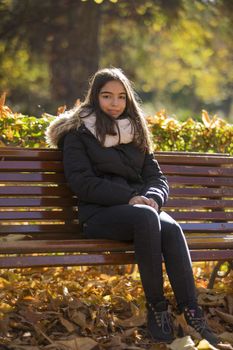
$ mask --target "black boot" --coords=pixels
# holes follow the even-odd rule
[[[147,324],[148,330],[154,341],[159,342],[164,342],[169,343],[173,341],[174,339],[172,320],[170,315],[167,310],[167,302],[160,302],[159,304],[153,305],[149,303],[147,305],[148,312],[147,315]]]
[[[188,325],[190,326],[201,335],[202,338],[206,339],[209,343],[213,345],[217,345],[218,344],[220,340],[218,338],[211,330],[208,326],[206,321],[201,307],[198,306],[192,309],[187,307],[184,308],[183,313],[184,311],[184,316]]]

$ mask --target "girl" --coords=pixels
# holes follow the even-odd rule
[[[87,238],[99,238],[134,242],[136,258],[146,299],[148,330],[155,341],[171,342],[174,338],[172,322],[169,312],[163,289],[162,256],[164,257],[166,269],[180,312],[183,312],[187,323],[197,331],[212,344],[216,344],[218,340],[205,323],[201,309],[197,304],[191,260],[183,232],[180,226],[166,213],[161,209],[168,199],[168,183],[152,153],[147,127],[133,89],[129,81],[120,69],[113,68],[99,70],[92,79],[85,101],[78,107],[58,117],[52,122],[47,131],[47,140],[50,145],[61,147],[63,151],[65,176],[72,190],[78,197],[79,219]]]

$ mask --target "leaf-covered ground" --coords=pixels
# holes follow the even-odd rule
[[[165,275],[165,288],[167,297],[170,302],[170,309],[173,316],[177,338],[169,347],[164,344],[154,344],[147,333],[146,326],[145,302],[139,277],[137,270],[131,271],[131,266],[126,267],[54,268],[0,270],[0,350],[38,350],[42,349],[57,350],[128,350],[147,349],[151,350],[162,349],[180,350],[185,349],[216,349],[212,347],[204,340],[200,340],[197,335],[187,326],[182,315],[178,314],[169,283]],[[212,263],[199,263],[194,265],[194,270],[198,291],[199,303],[203,306],[208,323],[221,338],[223,343],[218,349],[233,349],[233,281],[232,274],[228,274],[224,279],[217,278],[214,289],[210,290],[206,289],[208,278],[213,267]]]

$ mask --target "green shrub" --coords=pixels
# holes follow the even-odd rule
[[[181,122],[173,118],[168,117],[164,111],[158,113],[153,117],[149,117],[148,120],[149,125],[152,135],[152,140],[155,151],[186,151],[199,152],[222,153],[226,153],[233,154],[233,125],[231,125],[216,116],[211,119],[207,112],[203,110],[202,113],[202,122],[196,121],[190,118],[184,122]]]
[[[233,126],[216,116],[211,119],[206,111],[202,111],[202,122],[198,122],[191,118],[183,122],[177,120],[166,115],[165,111],[160,111],[155,116],[146,118],[152,135],[152,140],[155,151],[184,151],[220,153],[228,153],[233,155]],[[49,123],[56,117],[45,113],[39,118],[32,116],[28,116],[13,112],[5,104],[5,94],[0,98],[0,116],[1,140],[0,146],[40,147],[47,147],[45,140],[45,131]],[[59,112],[65,111],[63,107],[60,107]]]
[[[1,142],[0,146],[8,146],[31,147],[46,147],[45,136],[45,131],[47,127],[54,117],[47,114],[45,114],[38,118],[31,116],[24,115],[20,113],[15,113],[8,107],[4,104],[5,100],[5,95],[3,95],[0,100],[0,120],[1,138]]]

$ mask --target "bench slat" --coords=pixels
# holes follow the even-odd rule
[[[166,205],[166,207],[170,208],[174,207],[179,208],[225,208],[233,208],[233,200],[229,199],[230,200],[212,199],[203,199],[205,200],[199,199],[169,199]]]
[[[32,196],[30,195],[61,196],[72,196],[71,191],[67,185],[68,184],[62,184],[58,186],[52,186],[48,184],[34,185],[33,184],[28,186],[23,185],[19,185],[15,186],[5,184],[4,186],[0,186],[0,195],[7,195],[5,196],[14,195],[25,195]],[[221,197],[233,197],[233,188],[222,188],[224,187],[216,188],[198,187],[200,188],[195,187],[184,187],[170,188],[170,197],[201,197],[199,198],[208,197],[216,197],[214,198]]]
[[[1,170],[4,171],[19,171],[17,172],[24,171],[22,172],[29,171],[33,172],[38,171],[44,171],[63,172],[63,166],[61,162],[55,161],[1,161]],[[200,166],[195,166],[173,165],[164,165],[162,166],[164,174],[179,174],[201,176],[229,176],[233,177],[233,168],[208,167]]]
[[[77,219],[77,213],[76,211],[64,210],[64,209],[61,211],[10,211],[0,211],[0,220],[5,220],[3,221],[10,220],[24,220],[24,221],[29,219],[32,220],[39,220],[37,219],[44,220],[58,220],[62,219],[65,220]]]
[[[201,198],[206,197],[208,198],[213,197],[217,198],[218,197],[229,197],[233,198],[233,187],[231,188],[225,188],[223,187],[217,188],[197,187],[193,186],[195,187],[189,187],[173,188],[175,187],[170,188],[170,197],[199,197]]]
[[[42,210],[42,208],[38,208],[38,210],[34,211],[33,210],[27,211],[22,211],[21,208],[17,209],[17,208],[12,211],[0,211],[0,219],[5,221],[8,220],[30,220],[41,219],[45,220],[66,219],[64,218],[71,219],[77,219],[77,211],[74,209],[72,212],[69,207],[64,207],[66,208],[62,208],[62,211],[56,211],[45,209],[47,210]],[[181,221],[200,221],[198,222],[205,221],[233,221],[233,212],[217,211],[210,212],[204,211],[186,211],[182,212],[165,210],[170,215],[175,219]]]
[[[12,198],[0,197],[0,207],[31,207],[29,206],[37,207],[57,207],[76,206],[76,198],[69,198],[63,197],[65,198],[57,197],[52,198],[42,197],[32,198],[16,197]],[[204,200],[196,199],[169,199],[165,207],[172,208],[215,208],[233,208],[233,200],[209,199]]]
[[[0,256],[0,268],[8,268],[15,267],[19,268],[32,267],[41,267],[45,266],[49,267],[58,266],[82,266],[105,265],[119,265],[119,261],[121,265],[136,263],[135,258],[133,253],[119,253],[103,254],[97,253],[99,254],[87,254],[55,256],[19,256],[21,257],[10,256],[2,258]],[[197,250],[190,252],[193,261],[224,261],[231,260],[233,255],[233,250],[207,250]]]
[[[24,267],[61,266],[77,266],[107,265],[119,265],[119,261],[123,265],[133,263],[135,263],[135,258],[133,253],[120,253],[116,253],[106,254],[101,253],[95,254],[83,254],[75,255],[53,256],[26,256],[16,257],[12,256],[10,257],[0,258],[0,268],[18,267],[22,268]]]
[[[71,192],[67,185],[63,184],[65,185],[55,186],[32,186],[10,186],[8,185],[0,186],[0,195],[3,196],[20,195],[33,196],[37,195],[46,196],[62,196],[60,197],[68,196],[72,196]]]
[[[60,224],[53,224],[49,225],[46,221],[44,225],[40,223],[32,225],[23,225],[19,224],[11,225],[4,225],[0,226],[0,233],[16,233],[31,234],[40,232],[43,233],[58,232],[56,233],[67,231],[79,231],[78,225],[72,224],[68,219],[66,225]],[[187,236],[188,233],[210,233],[214,232],[221,233],[233,233],[233,223],[220,223],[216,222],[214,223],[200,223],[194,222],[196,223],[179,223]],[[56,220],[56,222],[60,220]]]
[[[8,234],[28,234],[32,235],[35,233],[39,233],[43,235],[44,234],[49,233],[64,234],[75,233],[79,234],[80,230],[80,228],[78,224],[67,222],[69,223],[63,224],[58,224],[56,220],[56,223],[47,225],[49,224],[44,224],[44,225],[40,223],[38,224],[28,224],[22,225],[22,223],[18,224],[10,225],[1,225],[0,227],[0,231],[1,235]]]
[[[189,164],[196,165],[203,165],[220,166],[224,165],[224,166],[229,164],[232,166],[233,157],[227,156],[223,154],[221,155],[223,156],[217,155],[219,156],[209,154],[205,154],[204,156],[200,153],[201,154],[192,155],[188,152],[183,154],[180,151],[180,154],[173,154],[173,152],[171,152],[167,154],[159,154],[155,153],[155,158],[156,158],[162,167],[164,163],[165,164],[186,165],[186,164],[191,165]]]
[[[98,239],[95,244],[95,240],[81,239],[76,239],[69,240],[67,239],[64,241],[60,239],[54,240],[48,240],[37,240],[36,243],[32,240],[16,241],[1,242],[0,253],[4,252],[8,254],[21,253],[41,253],[54,252],[52,253],[65,252],[74,253],[101,252],[108,251],[106,252],[134,251],[134,247],[132,243],[121,242],[117,241],[105,240]],[[230,236],[220,237],[213,236],[211,240],[207,236],[203,237],[188,236],[187,239],[188,245],[190,249],[202,249],[207,247],[210,249],[223,249],[227,247],[230,249],[233,249],[233,237]]]
[[[42,182],[61,183],[65,183],[65,176],[61,173],[54,173],[50,174],[46,173],[14,173],[2,172],[0,175],[0,181],[8,183],[11,182],[38,182],[38,183]],[[167,177],[170,184],[174,184],[195,185],[200,186],[200,184],[203,186],[228,186],[232,187],[232,178],[205,177],[183,176],[176,176],[178,175],[172,176],[168,175]]]
[[[0,207],[15,207],[13,206],[20,207],[62,207],[73,206],[76,204],[76,200],[73,198],[48,198],[44,197],[40,198],[22,198],[18,197],[16,198],[0,198]]]
[[[1,171],[50,171],[63,172],[63,167],[61,162],[55,161],[37,161],[33,160],[35,161],[4,161],[0,162],[1,166]]]
[[[71,217],[76,220],[77,216],[77,210],[72,210],[72,208],[64,207],[61,211],[57,211],[39,208],[35,211],[31,210],[30,211],[14,208],[9,211],[6,208],[4,211],[0,211],[0,219],[3,220],[17,219],[22,220],[31,219],[29,220],[36,219],[47,219],[45,220],[57,218],[63,219]],[[233,212],[217,211],[210,212],[204,211],[186,211],[182,212],[165,210],[167,213],[177,220],[188,220],[203,221],[207,220],[214,221],[233,221]]]
[[[225,164],[232,163],[232,158],[228,154],[220,153],[209,153],[193,152],[171,151],[159,151],[154,153],[156,158],[160,163],[164,163],[169,164],[169,163],[176,164],[189,164],[193,163],[198,164]],[[39,149],[33,148],[22,148],[9,147],[1,149],[1,157],[6,160],[10,159],[21,160],[27,159],[44,160],[62,160],[62,152],[57,149],[43,148]]]
[[[202,176],[218,176],[216,177],[226,176],[233,177],[233,168],[208,167],[202,166],[194,166],[174,165],[163,165],[162,168],[163,168],[163,172],[168,175],[177,174],[189,175]]]
[[[216,223],[182,223],[181,225],[182,227],[185,232],[199,232],[203,231],[204,232],[233,232],[233,223],[220,223],[214,222]]]
[[[222,186],[233,187],[233,183],[232,178],[228,178],[208,177],[203,177],[185,176],[179,175],[172,176],[168,175],[167,178],[170,185],[178,184],[182,185],[211,186]]]
[[[171,211],[167,210],[165,211],[175,219],[179,221],[206,221],[233,221],[233,210],[232,212],[218,211],[208,212],[210,211],[179,211]]]
[[[1,173],[0,174],[0,181],[5,183],[14,182],[30,183],[33,182],[42,183],[46,182],[53,183],[57,183],[61,184],[66,183],[65,179],[64,174],[60,173],[49,174],[37,173],[13,173],[3,172]]]
[[[61,161],[62,159],[62,153],[60,150],[47,148],[47,149],[24,148],[12,148],[8,147],[6,148],[2,148],[1,151],[1,156],[0,160],[23,160],[27,159],[34,160],[54,160]]]

